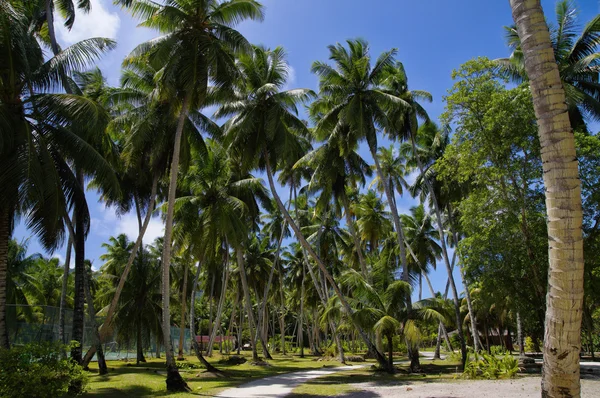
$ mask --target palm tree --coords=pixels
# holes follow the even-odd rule
[[[392,229],[392,225],[389,219],[389,212],[386,211],[383,203],[374,191],[370,190],[363,195],[360,195],[358,202],[353,205],[353,210],[357,217],[357,221],[358,231],[362,240],[369,243],[370,254],[374,254],[378,252],[380,243],[383,238],[388,235]]]
[[[191,110],[198,109],[206,105],[209,80],[213,81],[215,85],[220,86],[229,83],[235,74],[233,55],[248,49],[249,45],[245,38],[231,27],[246,19],[260,20],[264,17],[262,7],[258,2],[251,0],[232,0],[224,2],[213,0],[196,0],[190,1],[176,0],[165,5],[149,1],[132,1],[131,8],[133,14],[145,19],[140,25],[156,29],[165,35],[157,39],[139,45],[130,55],[130,59],[145,56],[151,65],[160,65],[164,94],[171,98],[177,97],[182,98],[178,118],[171,161],[163,256],[163,336],[165,341],[167,364],[167,387],[169,391],[190,390],[176,368],[170,339],[169,274],[174,209],[180,158],[181,139],[185,123]],[[207,124],[206,118],[199,119]]]
[[[211,258],[214,254],[215,247],[221,247],[224,243],[227,251],[230,244],[236,252],[242,285],[251,331],[255,326],[251,303],[250,293],[243,254],[243,246],[246,242],[248,234],[257,219],[259,213],[258,200],[268,209],[270,203],[260,180],[248,174],[241,173],[235,162],[217,142],[208,140],[206,156],[197,157],[182,183],[182,190],[187,194],[177,199],[177,208],[176,221],[181,224],[182,230],[197,231],[194,238],[206,253],[204,257]],[[217,319],[221,316],[223,306],[220,302],[220,309],[217,313]],[[253,343],[254,360],[259,360]],[[198,270],[194,283],[196,286],[200,270]]]
[[[544,348],[544,368],[542,380],[542,395],[550,397],[567,396],[580,396],[580,375],[579,356],[580,352],[584,269],[583,253],[581,187],[578,175],[578,164],[565,94],[561,81],[559,67],[556,62],[551,39],[539,0],[530,1],[510,0],[512,12],[521,42],[525,67],[529,79],[537,121],[539,126],[538,132],[540,141],[546,201],[549,247],[549,273]]]
[[[146,248],[137,252],[130,276],[124,286],[114,317],[114,322],[117,331],[116,340],[123,343],[135,342],[137,349],[137,363],[145,362],[143,347],[150,341],[151,336],[162,334],[160,325],[161,313],[160,287],[161,275],[159,261],[150,254]],[[111,302],[129,256],[134,247],[133,242],[128,241],[125,235],[119,235],[116,239],[111,237],[112,245],[103,245],[108,251],[100,257],[106,262],[101,267],[100,285],[98,297],[98,301],[103,308],[100,312],[104,313]]]
[[[550,33],[550,40],[559,72],[561,82],[564,88],[571,125],[575,129],[587,130],[586,120],[600,120],[600,93],[598,89],[599,79],[600,59],[598,51],[600,47],[600,14],[595,16],[581,30],[577,22],[578,11],[573,1],[569,0],[557,0],[555,9],[556,17],[556,24],[548,22]],[[528,77],[521,40],[516,25],[505,27],[506,33],[506,41],[513,52],[509,58],[498,59],[495,61],[501,71],[514,82],[518,84],[528,80]]]
[[[0,14],[0,50],[12,58],[11,67],[1,72],[0,106],[2,114],[11,116],[2,119],[1,141],[5,143],[0,151],[0,264],[0,345],[8,346],[5,324],[5,284],[7,245],[15,214],[24,214],[28,225],[41,239],[44,246],[49,250],[58,247],[64,238],[64,222],[68,209],[75,203],[85,203],[84,193],[69,168],[69,164],[77,164],[80,169],[97,176],[111,177],[110,167],[88,141],[92,132],[101,131],[108,118],[105,112],[93,102],[80,96],[64,94],[47,94],[54,88],[61,85],[62,77],[86,67],[106,50],[114,47],[114,42],[106,39],[91,39],[77,43],[45,62],[37,37],[31,4],[10,3],[2,2]],[[80,211],[80,219],[85,229],[86,208]],[[81,335],[77,334],[73,338],[81,340]]]

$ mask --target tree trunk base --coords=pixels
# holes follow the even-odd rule
[[[167,377],[166,381],[167,391],[172,392],[191,392],[191,389],[183,379],[180,374],[176,367],[167,367]]]

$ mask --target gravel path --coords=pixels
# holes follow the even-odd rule
[[[358,366],[345,366],[330,368],[324,368],[290,373],[268,377],[248,383],[242,385],[236,388],[226,390],[218,394],[217,397],[226,398],[266,398],[283,397],[291,393],[294,388],[312,379],[331,374],[337,373],[348,370],[354,370],[367,365],[360,365]]]
[[[466,381],[419,383],[391,386],[355,385],[360,391],[343,395],[344,398],[380,398],[391,397],[414,398],[479,398],[483,397],[506,398],[539,398],[541,394],[541,377],[524,377],[519,379],[490,381],[486,380]],[[581,398],[600,398],[600,379],[582,379],[582,391]]]

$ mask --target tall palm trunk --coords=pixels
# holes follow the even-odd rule
[[[68,285],[68,281],[70,266],[71,255],[73,243],[73,236],[69,234],[66,253],[65,257],[65,261],[63,269],[61,292],[59,308],[59,318],[58,339],[62,344],[66,344],[67,342],[65,339],[65,320],[66,300]]]
[[[221,320],[224,307],[225,298],[227,291],[229,280],[229,257],[230,256],[226,255],[224,267],[224,273],[222,282],[222,286],[216,313],[215,322],[214,322],[217,327],[213,327],[209,340],[209,343],[207,349],[207,356],[211,357],[214,342],[218,329],[220,329]]]
[[[0,348],[9,348],[8,327],[7,329],[6,314],[7,287],[8,267],[8,244],[10,237],[10,214],[8,208],[0,205]]]
[[[376,148],[371,147],[370,149],[376,168],[377,175],[382,183],[392,217],[392,218],[397,235],[397,240],[400,251],[400,258],[402,269],[402,280],[409,283],[409,272],[406,252],[406,248],[403,227],[400,219],[398,213],[394,195],[388,183],[387,184],[376,153]],[[412,371],[420,371],[420,367],[418,347],[412,347],[411,345],[407,340],[407,350],[411,363],[410,367]],[[406,296],[406,303],[408,312],[412,311],[412,301],[410,293]]]
[[[300,358],[304,358],[304,335],[303,324],[304,312],[305,290],[305,265],[303,261],[302,271],[301,290],[300,304],[300,308],[298,317],[299,329],[299,336],[298,341],[300,352]]]
[[[71,339],[79,344],[72,345],[71,354],[71,359],[80,364],[82,363],[82,349],[84,329],[84,313],[85,295],[84,282],[85,278],[84,273],[86,272],[84,263],[85,259],[85,233],[84,210],[85,204],[79,202],[75,204],[75,235],[74,239],[75,245],[75,278],[74,301],[72,333]],[[84,191],[84,177],[82,171],[77,170],[77,179],[83,193]]]
[[[94,344],[96,347],[99,372],[100,375],[104,375],[108,373],[108,369],[106,363],[104,355],[96,321],[96,313],[89,285],[89,279],[87,269],[84,275],[84,287],[86,299],[88,307],[88,314],[90,322],[90,325],[93,331],[94,339]]]
[[[564,92],[554,54],[549,32],[539,0],[510,0],[513,16],[521,42],[526,70],[530,84],[538,126],[545,188],[549,246],[549,271],[544,346],[544,361],[542,381],[542,397],[576,397],[580,395],[580,371],[579,358],[581,343],[581,332],[584,264],[583,253],[581,187],[578,175],[578,166],[573,135],[566,105]]]
[[[453,299],[455,308],[455,315],[457,328],[457,332],[461,346],[461,365],[464,369],[467,357],[466,343],[464,337],[462,329],[462,318],[460,312],[460,304],[459,295],[453,275],[453,270],[448,255],[442,217],[438,200],[432,185],[428,179],[424,178],[424,181],[429,193],[430,198],[433,204],[434,210],[436,217],[436,223],[439,235],[439,238],[442,250],[442,255],[448,276],[453,295]],[[418,166],[420,173],[425,177],[423,165],[417,151],[415,139],[416,135],[416,115],[412,114],[412,119],[410,136],[413,154]],[[475,332],[474,335],[474,346],[476,352],[477,350],[476,343],[478,340]]]
[[[100,329],[100,339],[103,344],[112,332],[112,321],[117,308],[120,297],[125,285],[125,283],[134,261],[137,256],[142,244],[143,238],[148,226],[155,206],[158,184],[158,175],[154,175],[151,190],[150,203],[141,229],[139,232],[138,237],[130,254],[126,265],[120,278],[116,289],[108,309],[106,317]],[[95,352],[95,347],[91,346],[82,362],[82,366],[87,366],[91,360]]]
[[[197,270],[194,278],[193,283],[191,294],[189,315],[190,319],[189,323],[190,325],[190,334],[195,353],[198,359],[206,368],[208,372],[223,374],[223,372],[216,368],[212,365],[203,357],[201,348],[198,343],[196,338],[195,323],[195,306],[196,292],[198,288],[198,283],[201,272],[200,262],[198,262]]]
[[[250,331],[252,350],[252,356],[254,363],[259,361],[256,344],[256,337],[254,333],[254,329],[256,326],[254,319],[251,300],[250,293],[247,281],[247,277],[245,269],[243,252],[240,246],[235,249],[236,253],[237,261],[240,275],[240,279],[242,283],[242,288],[244,296],[244,300],[248,317],[249,331]]]
[[[184,266],[184,276],[182,289],[181,304],[180,332],[178,350],[178,360],[184,360],[184,351],[183,353],[185,334],[185,319],[187,296],[187,285],[188,269],[187,262]]]
[[[301,245],[309,254],[317,264],[319,268],[323,273],[331,285],[345,310],[351,319],[354,312],[332,276],[327,269],[322,261],[309,244],[283,204],[276,190],[274,182],[273,174],[268,153],[265,150],[264,155],[266,168],[270,189],[279,209],[290,226]],[[353,323],[361,337],[369,349],[373,350],[376,354],[377,361],[382,368],[391,373],[394,372],[394,368],[390,368],[386,359],[376,348],[363,329],[354,319]]]
[[[165,223],[165,231],[161,264],[162,266],[162,325],[165,350],[167,373],[166,385],[168,391],[192,391],[182,378],[177,368],[174,355],[171,339],[170,310],[170,282],[169,275],[170,268],[174,210],[179,166],[181,142],[184,124],[187,117],[191,98],[191,94],[187,93],[185,98],[180,113],[175,136],[173,154],[170,170],[170,179],[169,184],[167,213]]]

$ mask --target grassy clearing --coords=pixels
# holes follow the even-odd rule
[[[184,369],[179,371],[192,389],[192,393],[170,394],[166,391],[164,359],[148,359],[147,363],[136,366],[135,362],[111,361],[107,362],[110,371],[108,375],[100,376],[96,373],[97,369],[97,363],[90,364],[90,381],[88,392],[84,397],[135,397],[158,396],[188,397],[197,396],[210,396],[222,390],[257,379],[277,374],[317,368],[339,366],[338,361],[316,361],[317,358],[308,356],[304,358],[277,355],[268,363],[272,366],[264,367],[251,365],[248,361],[244,364],[230,366],[218,364],[218,360],[222,358],[218,354],[209,360],[220,369],[226,372],[229,377],[224,378],[215,376],[200,369]],[[186,363],[198,364],[197,358],[188,355]],[[249,352],[245,358],[251,360]]]
[[[295,388],[289,398],[310,398],[340,396],[347,394],[354,391],[360,390],[359,385],[363,383],[372,383],[378,385],[408,385],[418,383],[455,380],[456,374],[456,370],[460,363],[452,360],[442,361],[438,360],[436,361],[421,359],[421,364],[425,375],[416,375],[408,373],[408,367],[401,365],[397,367],[401,370],[396,374],[392,375],[379,371],[368,368],[364,368],[336,373],[311,380],[304,384]]]

